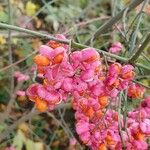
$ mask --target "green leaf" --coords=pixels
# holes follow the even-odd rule
[[[39,142],[36,142],[35,145],[35,150],[44,150],[44,148],[43,143]]]
[[[20,53],[23,55],[21,56],[26,56],[31,52],[32,48],[31,44],[30,44],[26,41],[22,40],[18,40],[18,43],[17,43],[22,50]]]
[[[1,88],[0,93],[0,103],[2,103],[6,104],[9,100],[9,94],[5,89],[0,87]]]
[[[0,11],[0,22],[2,22],[7,23],[8,21],[8,16],[4,11]]]
[[[31,66],[33,64],[33,60],[32,57],[29,57],[26,61],[27,66]]]
[[[137,108],[140,102],[140,100],[138,99],[134,99],[132,100],[128,100],[128,106],[127,110],[130,111],[134,109],[135,108]]]
[[[5,123],[1,123],[0,126],[0,132],[2,132],[5,128],[6,124],[5,126]]]
[[[31,44],[26,41],[22,40],[18,40],[18,43],[17,43],[19,46],[21,50],[20,54],[21,52],[21,56],[25,57],[31,53],[32,52],[32,48]],[[31,57],[26,60],[26,63],[29,67],[32,63],[32,58]]]
[[[0,80],[4,79],[2,78],[5,77],[5,73],[4,72],[0,72]]]

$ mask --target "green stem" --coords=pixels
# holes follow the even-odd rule
[[[12,66],[10,70],[11,71],[10,84],[10,98],[9,102],[7,106],[7,108],[5,112],[7,114],[9,114],[11,110],[11,108],[15,100],[14,99],[14,79],[13,75],[14,73],[14,69]],[[12,65],[13,63],[13,53],[11,45],[12,43],[11,31],[9,28],[8,33],[8,44],[9,58],[9,64]],[[7,0],[8,4],[8,18],[9,24],[12,24],[12,11],[11,4],[10,0]]]
[[[149,56],[148,56],[143,52],[141,55],[143,56],[143,60],[145,60],[149,63],[150,63],[150,59]]]
[[[145,85],[142,83],[136,80],[133,80],[133,82],[137,83],[142,86],[148,89],[150,89],[150,87],[146,85]]]
[[[70,44],[70,40],[61,40],[47,34],[42,33],[26,29],[11,25],[6,24],[4,23],[0,23],[0,27],[6,29],[14,30],[19,32],[23,32],[31,35],[36,36],[47,39],[55,41],[66,44],[70,45],[68,44]],[[123,57],[116,55],[110,53],[99,49],[96,50],[100,53],[106,54],[104,55],[114,58],[123,62],[127,62],[127,59]],[[71,44],[73,48],[77,48],[80,49],[90,47],[79,43],[77,43],[73,41],[72,42]]]
[[[23,32],[31,35],[36,36],[47,39],[60,42],[66,44],[70,43],[69,42],[69,40],[61,40],[47,34],[42,33],[34,31],[28,29],[22,28],[15,26],[3,23],[0,23],[0,27],[6,29],[14,30],[19,32]]]
[[[135,64],[137,68],[138,67],[142,68],[146,70],[149,70],[150,72],[150,67],[140,63],[137,63]]]
[[[99,35],[100,35],[104,33],[106,33],[106,31],[110,28],[121,19],[123,15],[125,10],[128,9],[127,12],[128,13],[133,9],[138,6],[138,5],[144,1],[145,0],[135,0],[132,2],[120,12],[115,16],[113,17],[107,22],[103,25],[97,29],[97,31],[91,36],[93,37],[87,40],[85,44],[88,45],[90,44],[92,38],[92,40],[96,39]]]
[[[0,28],[14,30],[19,32],[23,32],[29,34],[33,36],[37,36],[43,38],[55,41],[69,45],[70,44],[70,40],[61,40],[54,37],[50,35],[34,31],[27,29],[21,28],[16,26],[10,25],[4,23],[0,23]],[[98,49],[96,49],[98,52],[109,57],[114,58],[117,60],[122,61],[120,62],[127,63],[128,61],[128,59],[114,54]],[[72,48],[83,49],[83,48],[87,48],[90,47],[79,43],[77,43],[73,41],[72,40],[71,46],[72,44]],[[147,70],[150,70],[150,68],[142,64],[138,63],[136,63],[135,66],[143,68]]]
[[[122,131],[121,118],[121,110],[122,100],[122,96],[123,92],[120,92],[120,94],[118,104],[118,128],[120,137],[122,144],[122,146],[123,150],[125,150],[125,143],[123,137]]]
[[[147,4],[147,0],[145,0],[143,3],[142,7],[139,13],[138,14],[139,20],[138,18],[137,24],[135,29],[132,33],[131,38],[129,45],[131,44],[129,51],[132,52],[134,49],[137,37],[138,31],[141,21],[143,15],[143,11],[146,4]]]
[[[145,47],[149,44],[150,40],[150,32],[147,37],[143,43],[137,51],[129,58],[128,62],[134,64],[134,63],[138,58],[143,51],[144,51]]]
[[[123,116],[124,124],[124,128],[126,132],[127,130],[127,114],[128,108],[127,110],[128,106],[128,103],[127,98],[128,86],[127,89],[125,91],[123,97],[124,95],[124,102],[123,100],[124,109]]]
[[[138,80],[143,79],[150,79],[150,75],[140,75],[142,76],[138,76],[134,79]]]

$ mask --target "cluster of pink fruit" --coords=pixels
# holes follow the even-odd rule
[[[41,84],[37,83],[30,85],[26,92],[30,100],[34,101],[36,106],[39,111],[43,112],[47,110],[52,110],[63,101],[66,102],[71,96],[72,100],[73,109],[75,109],[76,130],[82,142],[94,150],[102,150],[113,149],[120,150],[124,147],[129,150],[146,150],[147,148],[146,140],[150,133],[150,123],[149,119],[150,105],[150,98],[145,99],[139,108],[126,114],[126,118],[114,110],[115,106],[121,100],[119,96],[121,91],[127,91],[129,97],[138,99],[142,99],[145,89],[142,87],[132,82],[135,75],[133,65],[122,65],[118,63],[113,63],[107,68],[103,63],[102,59],[97,51],[93,48],[86,48],[80,51],[76,51],[69,53],[67,45],[52,41],[48,41],[47,45],[40,46],[39,54],[34,57],[34,62],[36,63],[38,72],[43,78],[43,83]],[[56,35],[56,37],[63,40],[67,39],[62,35]],[[120,125],[121,130],[118,129]]]

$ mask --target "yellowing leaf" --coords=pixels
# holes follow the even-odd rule
[[[27,150],[36,150],[35,147],[34,142],[32,140],[28,139],[27,139],[25,143],[26,149]]]
[[[132,1],[130,0],[123,0],[124,4],[126,4],[126,5],[130,3]]]
[[[0,45],[6,44],[6,39],[2,36],[0,36]]]
[[[7,23],[8,23],[8,15],[5,11],[1,10],[0,11],[0,22]]]
[[[12,41],[14,44],[17,44],[18,40],[18,38],[13,38]]]
[[[23,4],[22,0],[12,0],[10,1],[12,5],[17,6],[18,9],[19,7],[19,11],[20,9],[23,13],[24,9],[24,2]]]
[[[0,132],[4,130],[6,125],[3,123],[1,123],[0,126]]]
[[[42,41],[38,38],[36,38],[32,40],[32,47],[35,51],[36,50],[42,45]]]
[[[44,146],[43,143],[39,142],[36,142],[35,145],[35,150],[44,150]]]
[[[42,20],[41,20],[36,17],[34,18],[35,26],[38,30],[42,25],[43,21],[42,23]]]
[[[27,150],[44,150],[44,146],[43,143],[39,142],[35,142],[29,139],[27,139],[25,143],[26,149]]]
[[[38,6],[30,1],[28,1],[25,8],[25,11],[28,16],[30,16],[34,15],[37,10]]]
[[[19,129],[25,133],[28,133],[29,129],[28,124],[26,123],[21,123],[18,127]]]
[[[17,134],[14,138],[13,141],[13,145],[11,145],[17,149],[15,150],[22,150],[23,145],[26,140],[24,133],[20,130],[18,130]]]
[[[11,2],[10,0],[11,4],[16,5],[21,2],[19,1],[21,0],[11,0]]]
[[[149,86],[149,81],[147,79],[143,79],[142,82],[144,85]]]

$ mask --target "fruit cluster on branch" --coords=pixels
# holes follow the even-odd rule
[[[37,66],[37,70],[38,74],[43,80],[42,84],[36,83],[30,85],[26,92],[30,100],[35,102],[36,107],[39,111],[43,112],[47,110],[54,110],[57,105],[67,101],[71,98],[72,106],[75,111],[76,127],[76,131],[83,143],[89,146],[93,150],[101,150],[112,149],[121,150],[125,148],[129,150],[133,149],[138,150],[146,150],[148,145],[147,146],[146,140],[150,133],[150,122],[149,118],[150,106],[149,107],[150,98],[146,98],[137,109],[131,111],[126,113],[126,116],[115,109],[121,109],[121,106],[125,104],[125,97],[124,99],[120,96],[123,92],[124,97],[127,96],[134,99],[142,99],[145,91],[145,89],[132,81],[135,76],[134,68],[131,64],[122,65],[116,62],[108,65],[108,67],[104,64],[103,59],[97,51],[93,48],[86,48],[80,51],[76,50],[69,52],[70,46],[50,40],[47,44],[40,47],[39,52],[33,59]],[[55,37],[61,40],[67,40],[64,36],[59,34]],[[119,50],[120,52],[121,45],[118,46]],[[116,48],[116,44],[112,49]]]

